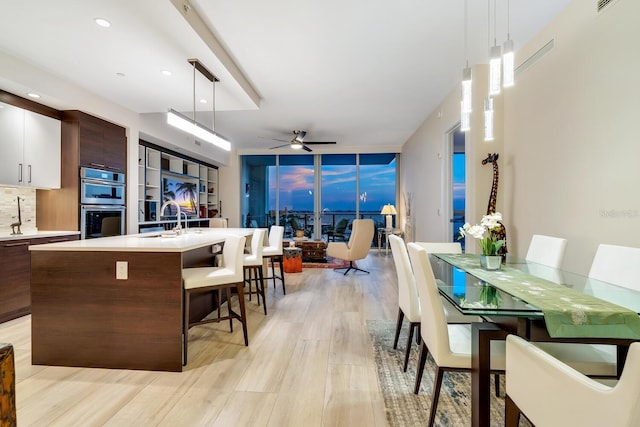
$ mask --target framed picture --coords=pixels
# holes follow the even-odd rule
[[[199,184],[197,179],[179,175],[177,174],[163,173],[162,178],[162,182],[163,202],[170,200],[177,202],[180,207],[181,212],[185,212],[188,217],[198,217],[198,186]],[[174,206],[168,205],[165,211],[165,216],[175,216],[177,212]]]

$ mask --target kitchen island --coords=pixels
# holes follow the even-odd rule
[[[30,246],[31,260],[32,364],[47,365],[176,371],[182,371],[182,268],[212,265],[214,246],[223,242],[229,234],[249,236],[254,229],[219,229],[203,228],[186,230],[180,235],[168,236],[164,233],[130,235]],[[190,315],[192,320],[198,320],[208,315],[217,305],[212,293],[191,302]]]

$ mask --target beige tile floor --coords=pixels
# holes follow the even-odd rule
[[[0,342],[12,342],[16,351],[17,405],[19,426],[283,426],[386,426],[384,408],[366,326],[368,319],[395,319],[397,311],[397,284],[392,259],[374,250],[358,265],[371,271],[370,275],[350,274],[346,277],[330,269],[306,269],[301,273],[287,275],[287,295],[283,297],[280,285],[275,291],[271,283],[267,297],[268,317],[254,301],[248,302],[249,347],[244,347],[240,325],[230,335],[227,322],[194,327],[189,333],[189,363],[181,373],[37,366],[30,364],[30,315],[0,325]]]

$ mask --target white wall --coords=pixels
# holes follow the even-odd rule
[[[221,216],[227,218],[229,227],[241,227],[240,221],[240,197],[245,194],[240,188],[240,156],[232,153],[229,157],[229,164],[219,168],[219,199],[221,207]]]
[[[569,270],[587,274],[598,243],[607,243],[640,247],[640,198],[638,194],[640,146],[635,126],[640,119],[640,50],[637,45],[640,35],[640,1],[618,0],[597,14],[595,2],[576,0],[553,22],[519,53],[517,60],[521,61],[551,39],[555,38],[555,48],[518,76],[515,87],[505,95],[505,164],[508,206],[505,217],[512,244],[511,251],[523,256],[533,233],[567,237],[568,243],[564,265]]]

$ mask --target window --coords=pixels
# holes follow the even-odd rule
[[[396,205],[396,154],[392,153],[377,154],[348,154],[252,156],[243,156],[242,173],[245,196],[242,206],[243,224],[249,227],[267,227],[274,224],[284,225],[287,238],[293,236],[297,230],[303,230],[306,237],[329,239],[335,238],[344,239],[348,238],[350,227],[348,226],[337,235],[332,234],[338,224],[346,221],[349,226],[354,218],[373,218],[378,228],[384,226],[384,219],[380,214],[383,205],[390,203]]]

